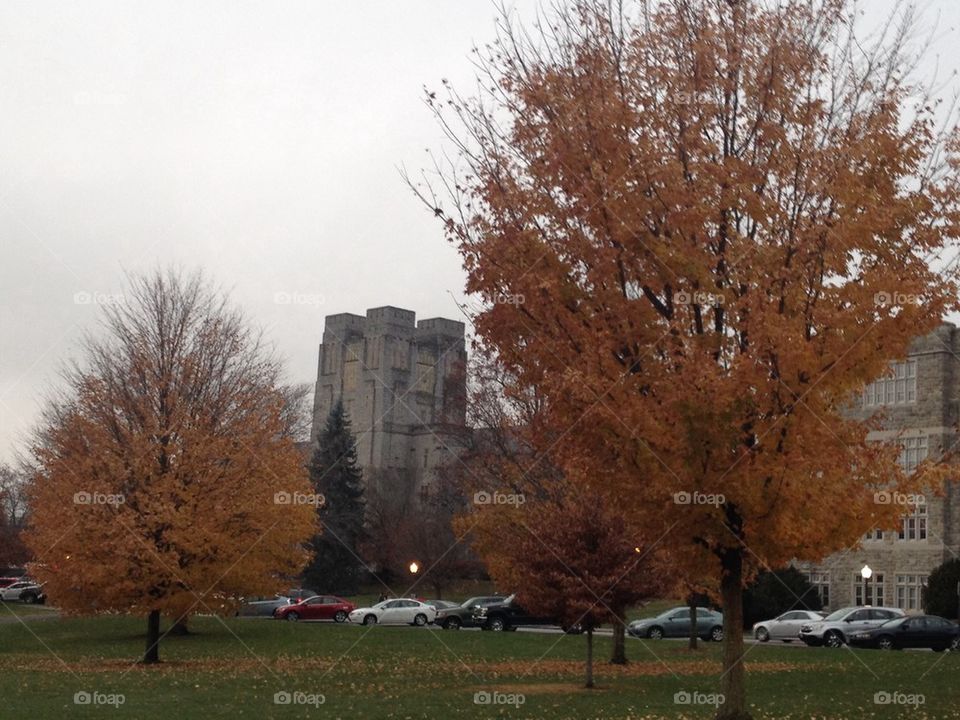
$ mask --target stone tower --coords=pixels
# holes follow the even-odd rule
[[[440,318],[416,321],[415,312],[388,306],[368,310],[365,316],[344,313],[327,316],[319,352],[318,372],[314,402],[312,440],[315,444],[336,399],[342,399],[357,440],[357,455],[368,488],[387,493],[418,496],[428,491],[435,480],[434,468],[451,461],[460,450],[465,424],[466,371],[465,326],[461,322]]]

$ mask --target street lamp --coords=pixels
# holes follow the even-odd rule
[[[409,568],[408,568],[411,574],[415,574],[418,573],[420,568],[418,563],[414,561],[410,563]]]
[[[869,581],[873,574],[873,570],[866,563],[861,570],[860,573],[863,580],[863,595],[862,599],[864,605],[869,605],[873,603],[868,601]],[[871,602],[872,598],[870,598]]]

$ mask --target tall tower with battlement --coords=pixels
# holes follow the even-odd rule
[[[336,399],[342,399],[357,440],[357,456],[369,489],[372,482],[382,492],[422,494],[429,491],[435,479],[435,468],[454,459],[460,450],[465,426],[466,370],[465,324],[442,317],[417,321],[413,311],[387,306],[368,310],[365,316],[346,313],[327,316],[320,347],[311,439],[315,444]]]

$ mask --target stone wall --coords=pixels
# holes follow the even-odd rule
[[[856,589],[864,584],[859,571],[868,564],[875,576],[867,583],[875,583],[878,576],[883,576],[882,598],[874,598],[873,605],[898,606],[897,576],[918,575],[925,577],[940,563],[960,554],[960,506],[957,483],[949,482],[944,498],[926,492],[927,530],[925,539],[901,539],[896,531],[886,531],[881,539],[865,539],[860,547],[835,554],[819,564],[799,563],[799,568],[810,573],[830,573],[830,609],[857,604]],[[852,416],[864,419],[881,410],[885,413],[882,430],[871,433],[870,440],[902,442],[909,438],[926,438],[928,457],[936,457],[957,442],[956,429],[960,404],[960,360],[957,355],[958,331],[954,325],[946,323],[929,335],[918,339],[911,346],[908,359],[916,361],[916,401],[868,407],[861,402],[850,410]],[[916,607],[904,607],[909,611],[917,611]]]

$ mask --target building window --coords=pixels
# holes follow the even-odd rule
[[[908,360],[901,363],[894,363],[891,367],[888,375],[870,384],[864,389],[863,398],[863,403],[866,407],[890,405],[898,405],[915,403],[917,395],[917,360]]]
[[[854,578],[855,598],[855,605],[860,606],[870,605],[873,606],[882,606],[884,603],[884,574],[875,572],[870,579],[864,579],[858,571],[853,577]]]
[[[903,518],[902,525],[899,534],[899,540],[927,540],[927,508],[926,504],[918,504],[911,513]]]
[[[828,607],[830,603],[830,572],[812,572],[808,574],[808,579],[810,583],[815,589],[819,595],[823,607]]]
[[[896,607],[905,610],[922,610],[923,593],[927,580],[927,575],[896,575]]]
[[[864,540],[869,541],[878,541],[883,540],[884,535],[883,530],[877,529],[875,528],[867,533],[864,538]]]
[[[927,458],[928,450],[928,440],[926,436],[918,436],[914,437],[907,437],[901,439],[902,450],[899,459],[899,463],[904,472],[909,474],[916,470],[917,466]]]

